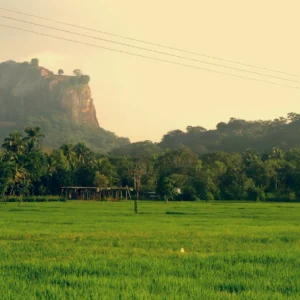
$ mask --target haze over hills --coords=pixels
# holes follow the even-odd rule
[[[117,137],[114,133],[109,132],[100,127],[98,122],[89,84],[90,77],[82,74],[80,70],[75,70],[76,76],[67,76],[63,75],[63,69],[56,75],[45,68],[38,66],[38,59],[33,59],[30,64],[27,62],[19,63],[12,61],[5,62],[0,64],[0,103],[1,107],[0,116],[0,138],[2,139],[14,130],[22,130],[28,126],[40,126],[46,137],[43,143],[44,147],[54,148],[60,146],[65,143],[73,143],[84,142],[91,148],[99,152],[106,152],[114,148],[130,143],[129,139]]]
[[[231,118],[228,123],[220,122],[215,130],[207,130],[200,126],[188,126],[186,132],[179,130],[170,131],[163,136],[160,143],[153,143],[149,140],[131,144],[128,138],[120,138],[113,133],[105,130],[99,126],[89,84],[90,78],[79,70],[75,70],[74,76],[64,76],[63,70],[59,70],[58,75],[38,65],[38,59],[33,59],[30,63],[26,62],[20,63],[9,61],[0,64],[0,140],[4,138],[11,132],[17,130],[21,131],[28,126],[39,126],[46,137],[43,143],[43,148],[56,148],[66,143],[72,143],[85,142],[92,150],[102,153],[110,152],[116,155],[128,155],[132,156],[156,154],[165,149],[174,149],[186,147],[199,154],[215,151],[240,152],[250,148],[259,152],[268,152],[274,147],[280,147],[285,150],[294,147],[300,147],[299,135],[300,131],[300,114],[290,113],[287,117],[266,121],[248,121],[241,119]]]
[[[216,130],[208,130],[200,126],[187,126],[186,131],[176,130],[170,131],[164,135],[160,143],[153,143],[149,141],[134,143],[113,150],[111,154],[134,156],[154,154],[167,149],[176,149],[185,147],[190,149],[197,154],[201,154],[214,151],[237,152],[243,152],[248,148],[261,153],[270,152],[275,147],[279,147],[284,150],[295,147],[300,147],[300,114],[294,113],[289,113],[286,117],[282,117],[266,121],[259,120],[255,121],[248,121],[241,119],[231,118],[228,123],[222,122],[218,123]]]

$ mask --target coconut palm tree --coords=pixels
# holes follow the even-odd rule
[[[59,148],[63,151],[63,153],[67,160],[71,168],[74,169],[74,167],[76,159],[76,155],[74,151],[74,146],[71,144],[65,144]]]
[[[84,143],[77,143],[79,144],[75,145],[73,149],[76,156],[78,162],[83,164],[87,162],[91,157],[92,152],[91,151]]]
[[[30,182],[29,177],[25,168],[19,164],[13,161],[10,162],[10,167],[12,172],[10,192],[10,196],[13,195],[16,189],[19,188],[20,193],[21,193],[20,189],[25,190],[30,184]]]
[[[24,140],[27,144],[29,153],[35,150],[39,149],[40,143],[40,138],[42,138],[45,136],[41,133],[41,129],[38,127],[28,127],[25,129],[25,133],[28,135],[24,138]]]
[[[10,133],[8,137],[4,139],[4,143],[2,144],[2,148],[9,152],[12,152],[18,155],[18,154],[22,154],[24,152],[26,144],[24,141],[23,137],[20,132],[16,131],[17,132]]]

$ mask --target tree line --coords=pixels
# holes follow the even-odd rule
[[[299,131],[300,133],[300,114],[294,113],[290,113],[285,117],[276,118],[272,120],[263,121],[265,120],[247,121],[242,119],[232,118],[227,122],[221,122],[216,125],[216,129],[208,130],[200,126],[187,126],[185,132],[179,129],[170,131],[164,135],[159,143],[155,144],[148,141],[135,143],[124,145],[117,149],[113,150],[113,153],[119,155],[135,155],[138,153],[156,153],[161,150],[174,149],[185,147],[200,155],[209,152],[225,151],[226,152],[238,152],[242,153],[244,150],[249,148],[260,153],[271,152],[274,147],[279,147],[287,152],[290,148],[300,148]]]
[[[3,198],[11,196],[42,195],[59,195],[61,186],[93,186],[101,188],[116,186],[124,186],[134,187],[138,198],[147,198],[155,193],[159,199],[170,200],[248,200],[252,201],[269,200],[284,200],[291,201],[300,199],[300,148],[294,148],[284,151],[277,147],[268,152],[260,154],[252,150],[248,149],[241,153],[233,152],[212,152],[199,155],[186,147],[175,149],[170,149],[157,153],[144,153],[133,156],[107,155],[96,153],[89,149],[84,143],[73,144],[65,144],[58,148],[49,152],[45,152],[41,149],[40,141],[44,136],[39,127],[27,127],[23,134],[17,131],[10,134],[5,138],[0,156],[0,193]]]
[[[162,140],[159,144],[160,148],[165,149],[169,148],[173,149],[185,146],[200,154],[213,151],[242,152],[248,148],[260,152],[270,152],[273,148],[278,146],[282,149],[286,151],[292,147],[300,147],[300,142],[298,136],[300,129],[300,114],[291,112],[285,117],[280,117],[273,120],[264,120],[248,121],[236,118],[232,118],[227,122],[221,122],[216,125],[216,129],[208,130],[200,126],[187,126],[186,131],[178,130],[174,130],[169,132],[163,136]]]

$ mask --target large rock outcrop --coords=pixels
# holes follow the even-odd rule
[[[0,143],[11,132],[15,130],[23,131],[26,126],[39,126],[45,135],[43,142],[43,147],[48,148],[56,148],[65,143],[72,143],[85,142],[92,150],[104,153],[116,148],[130,143],[129,139],[116,136],[114,133],[107,131],[100,127],[96,116],[96,112],[91,94],[91,90],[89,86],[89,76],[84,75],[72,76],[56,75],[50,71],[33,63],[18,63],[11,61],[0,64]]]
[[[91,95],[91,91],[89,85],[83,85],[80,89],[72,88],[68,88],[63,91],[59,98],[60,103],[61,107],[65,110],[69,117],[78,124],[82,124],[87,125],[94,127],[99,127],[98,121],[96,116],[96,112]]]
[[[0,122],[17,122],[29,116],[48,115],[50,113],[74,122],[79,125],[85,125],[93,127],[100,127],[96,116],[96,112],[88,83],[87,76],[71,76],[55,75],[47,69],[26,63],[16,63],[11,61],[0,64]]]

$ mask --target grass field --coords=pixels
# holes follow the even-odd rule
[[[128,201],[116,203],[98,202],[34,203],[25,203],[19,207],[17,203],[0,204],[0,299],[190,299],[300,299],[300,204],[271,203],[179,203],[139,202],[139,215],[133,214],[133,203]],[[185,253],[179,252],[183,246]]]

